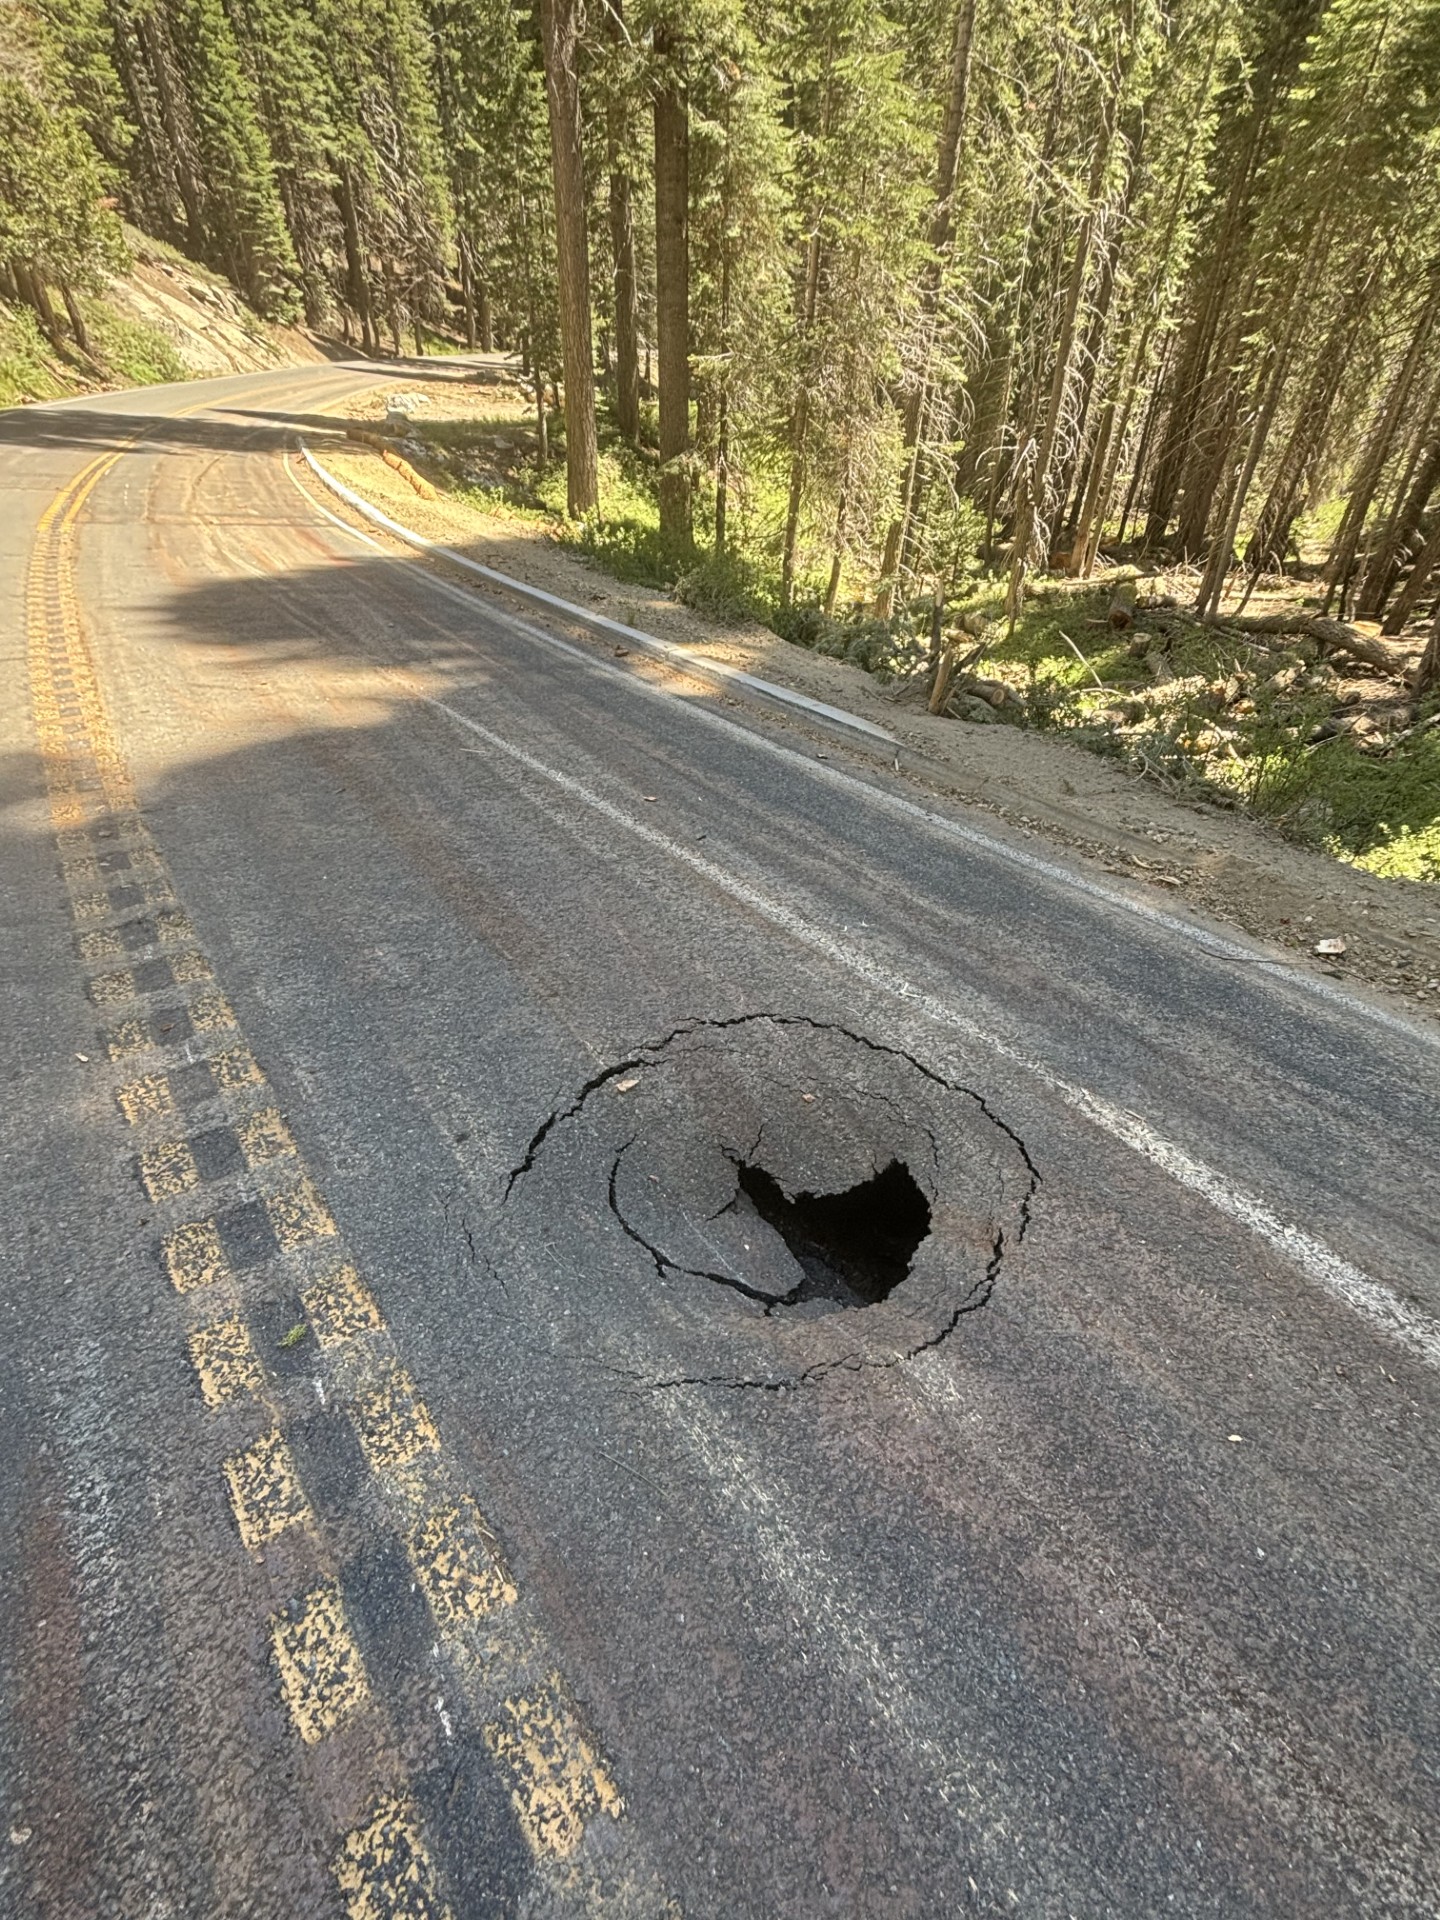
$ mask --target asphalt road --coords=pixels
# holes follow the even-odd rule
[[[0,416],[0,754],[4,1561],[0,1909],[7,1916],[756,1916],[1432,1915],[1439,1909],[1440,1053],[1431,1030],[1202,927],[1143,913],[843,745],[548,627],[338,526],[284,459],[294,422],[374,377],[332,365]]]

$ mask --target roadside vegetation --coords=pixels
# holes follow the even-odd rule
[[[967,723],[1031,728],[1123,762],[1170,793],[1267,820],[1291,838],[1387,877],[1440,882],[1440,692],[1416,701],[1410,683],[1420,648],[1380,637],[1374,622],[1353,630],[1374,660],[1361,659],[1302,630],[1321,605],[1312,579],[1264,576],[1237,623],[1195,617],[1196,569],[1105,565],[1089,581],[1044,574],[1030,580],[1013,623],[1007,607],[1007,581],[973,563],[961,573],[961,598],[949,607],[922,596],[879,616],[863,599],[827,608],[819,594],[781,603],[779,568],[734,551],[719,559],[693,540],[678,552],[661,535],[654,459],[623,439],[601,409],[598,475],[604,512],[580,521],[565,516],[564,417],[547,410],[545,461],[531,399],[518,381],[461,418],[431,418],[424,396],[399,395],[413,410],[395,443],[431,483],[493,522],[559,542],[619,580],[664,591],[720,623],[760,622],[793,643],[846,661],[875,676],[900,704],[923,705]]]
[[[57,344],[47,339],[30,310],[0,301],[0,407],[60,397],[89,388],[138,386],[185,379],[188,372],[173,343],[158,329],[122,315],[104,295],[79,295],[76,304],[86,330],[87,347],[81,350],[73,340]]]
[[[143,340],[106,326],[93,305],[126,250],[120,216],[230,279],[255,312],[399,355],[446,339],[515,354],[515,452],[432,440],[437,463],[487,511],[538,516],[616,575],[661,584],[718,618],[758,618],[795,643],[838,654],[961,720],[1056,730],[1165,784],[1274,818],[1287,832],[1389,872],[1436,874],[1435,715],[1440,657],[1440,0],[1006,0],[832,0],[754,8],[739,0],[535,0],[6,0],[0,18],[0,355],[11,390],[42,391],[46,370],[78,355],[142,379],[162,364]]]

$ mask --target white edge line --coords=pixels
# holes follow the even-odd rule
[[[298,441],[304,459],[318,478],[348,505],[408,544],[445,559],[500,586],[587,625],[617,635],[676,666],[737,685],[892,750],[899,749],[895,736],[868,720],[727,665],[700,657],[650,634],[580,606],[475,561],[453,549],[418,534],[395,521],[336,478],[317,461],[303,437]]]
[[[1139,1116],[1062,1077],[936,997],[903,980],[849,944],[817,928],[780,901],[685,846],[436,697],[422,694],[422,700],[502,753],[698,873],[806,945],[971,1042],[981,1044],[1035,1078],[1073,1110],[1262,1240],[1326,1291],[1431,1366],[1440,1368],[1440,1324],[1411,1308],[1390,1289],[1163,1136]],[[944,828],[952,823],[833,770],[814,767],[786,747],[775,750]],[[958,829],[964,836],[1057,879],[1074,882],[1075,876],[970,829]],[[1194,937],[1204,931],[1082,881],[1084,889]],[[342,530],[378,550],[379,544],[305,494],[312,508]],[[592,656],[553,635],[515,621],[526,632],[594,665]],[[464,602],[469,596],[434,576],[431,583]],[[1287,976],[1292,970],[1270,965],[1265,971]]]
[[[1440,1050],[1440,1031],[1380,1007],[1252,946],[1092,880],[1084,874],[1014,846],[984,830],[937,813],[903,796],[889,793],[838,768],[829,767],[749,729],[736,728],[721,716],[707,716],[775,755],[804,767],[811,775],[834,785],[863,792],[872,802],[1080,894],[1112,906],[1181,937],[1215,957],[1246,963],[1254,970],[1350,1014],[1357,1014],[1406,1039]],[[679,664],[734,679],[827,715],[841,713],[718,663],[697,662],[663,642],[487,568],[402,527],[324,470],[301,438],[299,447],[312,471],[342,499],[410,545],[449,558],[465,568],[588,623],[626,634],[669,655],[677,654]],[[378,544],[307,496],[313,506],[338,526],[373,546]],[[557,637],[524,625],[524,632],[566,647]],[[891,746],[895,742],[877,727],[874,734]],[[863,729],[872,725],[853,716],[844,716]]]
[[[660,849],[819,954],[972,1043],[984,1046],[1037,1080],[1071,1108],[1262,1240],[1324,1289],[1431,1366],[1440,1368],[1440,1323],[1412,1309],[1390,1289],[1151,1128],[1146,1121],[1061,1076],[930,993],[901,978],[857,948],[814,925],[778,899],[682,844],[436,697],[422,694],[422,700],[503,754],[641,840]]]

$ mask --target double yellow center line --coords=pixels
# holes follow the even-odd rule
[[[254,1561],[266,1608],[272,1684],[304,1755],[335,1746],[354,1793],[316,1792],[331,1816],[330,1865],[353,1920],[441,1920],[451,1912],[434,1833],[428,1832],[378,1675],[369,1671],[347,1601],[345,1565],[307,1488],[297,1452],[296,1390],[256,1327],[255,1308],[279,1289],[299,1301],[301,1317],[280,1344],[310,1343],[315,1388],[326,1408],[342,1408],[371,1481],[365,1508],[402,1547],[435,1635],[436,1716],[448,1742],[458,1721],[476,1728],[508,1794],[535,1873],[587,1909],[618,1870],[632,1891],[647,1878],[614,1842],[587,1847],[591,1822],[621,1820],[624,1804],[574,1701],[546,1653],[544,1636],[398,1352],[391,1332],[221,987],[149,830],[112,729],[75,592],[75,528],[81,509],[134,440],[91,460],[41,513],[27,580],[27,653],[35,731],[85,991],[105,1022],[98,1047],[139,1180],[153,1207],[159,1254],[194,1369],[197,1399],[214,1425],[217,1498],[228,1498],[238,1547]]]

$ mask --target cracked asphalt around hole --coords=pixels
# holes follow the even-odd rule
[[[331,365],[0,416],[0,574],[17,615],[0,638],[4,1311],[0,1913],[30,1916],[438,1916],[1431,1915],[1440,1909],[1440,1701],[1437,1697],[1440,1054],[1425,1035],[1008,857],[1005,843],[949,835],[944,808],[904,811],[904,773],[450,581],[327,517],[284,460],[297,423],[383,375]],[[845,1268],[816,1195],[882,1204],[880,1267]]]
[[[816,1380],[830,1370],[895,1365],[939,1344],[990,1297],[1008,1254],[1018,1255],[1038,1177],[1023,1145],[972,1090],[952,1085],[904,1052],[812,1018],[756,1015],[694,1023],[591,1078],[565,1107],[548,1114],[504,1184],[502,1205],[487,1237],[502,1284],[560,1318],[567,1347],[640,1379],[636,1361],[649,1350],[658,1353],[653,1386],[701,1383],[779,1389]],[[901,1167],[925,1214],[895,1285],[867,1304],[853,1287],[821,1288],[753,1197],[757,1172],[782,1203],[803,1196],[861,1194]],[[536,1217],[564,1221],[565,1264],[554,1266],[528,1224]],[[579,1245],[590,1284],[577,1302],[569,1277]]]

